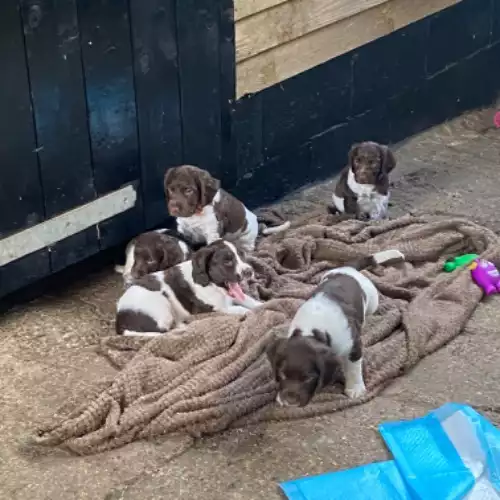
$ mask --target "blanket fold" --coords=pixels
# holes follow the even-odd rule
[[[250,294],[268,302],[243,318],[218,314],[195,317],[185,330],[154,339],[125,338],[112,336],[103,339],[99,348],[120,370],[114,379],[91,401],[84,401],[69,414],[59,415],[53,423],[38,430],[32,439],[36,445],[60,446],[79,454],[88,454],[116,448],[132,441],[177,432],[198,436],[263,421],[309,417],[340,410],[373,398],[390,382],[459,334],[482,297],[482,292],[471,280],[469,271],[464,269],[448,274],[441,272],[443,260],[453,255],[476,252],[495,262],[500,262],[499,239],[492,231],[462,219],[440,219],[411,216],[375,223],[336,219],[330,215],[318,215],[293,226],[289,231],[262,239],[253,255],[248,258],[256,273],[256,281],[250,284]],[[289,322],[298,308],[319,281],[324,271],[359,257],[390,248],[397,248],[405,254],[407,263],[393,267],[380,267],[366,272],[382,294],[379,311],[369,319],[363,332],[366,393],[360,400],[352,401],[343,396],[341,386],[329,387],[304,408],[278,407],[274,404],[275,387],[264,351],[273,335],[285,333]]]

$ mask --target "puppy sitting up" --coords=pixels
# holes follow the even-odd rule
[[[177,230],[192,242],[209,244],[221,238],[237,243],[243,252],[252,252],[255,247],[255,242],[259,232],[259,227],[257,216],[246,208],[242,202],[220,188],[220,182],[208,172],[197,167],[188,165],[170,168],[166,173],[164,180],[164,187],[169,213],[177,219]],[[262,230],[262,234],[272,234],[287,230],[291,223],[287,222],[274,227],[266,227]]]
[[[377,310],[379,301],[378,292],[374,285],[360,270],[372,266],[404,261],[404,255],[397,250],[386,250],[360,260],[350,265],[328,271],[310,298],[298,310],[289,327],[288,338],[278,338],[272,343],[267,351],[278,387],[277,403],[284,405],[306,406],[315,393],[331,382],[339,360],[345,379],[345,394],[350,398],[356,398],[364,395],[365,387],[362,370],[362,352],[361,331],[367,316],[372,314]]]
[[[129,242],[126,248],[126,261],[124,266],[115,266],[115,271],[123,275],[125,283],[130,283],[133,279],[137,279],[147,274],[168,269],[173,266],[190,258],[192,252],[192,248],[182,236],[173,231],[166,229],[159,229],[141,234]]]
[[[130,336],[155,336],[160,335],[176,327],[182,327],[187,319],[192,315],[216,311],[231,314],[243,315],[262,304],[246,294],[241,290],[240,282],[253,276],[253,268],[241,259],[234,245],[228,241],[219,240],[195,252],[193,258],[166,270],[146,275],[132,282],[130,287],[125,291],[117,303],[116,333]]]
[[[389,175],[396,165],[395,157],[388,147],[374,142],[365,142],[353,145],[349,153],[348,164],[341,173],[332,198],[335,211],[354,216],[360,219],[379,220],[387,216],[390,193],[389,188]]]

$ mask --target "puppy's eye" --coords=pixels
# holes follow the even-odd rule
[[[188,196],[192,194],[193,193],[193,189],[191,188],[185,188],[184,190],[184,194]]]

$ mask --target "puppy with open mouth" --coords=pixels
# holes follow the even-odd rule
[[[362,368],[362,352],[361,331],[366,318],[377,310],[379,302],[378,292],[372,281],[359,271],[376,265],[398,263],[404,261],[404,255],[397,250],[393,249],[377,253],[346,266],[331,270],[324,274],[320,283],[311,296],[298,310],[290,325],[287,338],[277,338],[270,345],[267,352],[278,387],[277,402],[282,405],[306,406],[315,393],[325,386],[332,382],[340,363],[345,380],[345,394],[350,398],[360,398],[365,392],[365,387]]]
[[[259,222],[256,215],[247,209],[243,203],[221,188],[219,180],[215,178],[207,171],[191,165],[184,165],[167,169],[164,180],[164,187],[169,214],[176,217],[178,231],[193,242],[209,244],[221,238],[237,243],[240,249],[246,252],[254,251],[256,239],[259,233]],[[289,221],[273,227],[266,227],[262,228],[262,234],[267,235],[284,231],[290,227]]]
[[[157,336],[182,326],[192,315],[217,311],[231,314],[244,315],[262,303],[245,294],[240,284],[253,276],[253,268],[242,260],[235,246],[230,242],[219,240],[200,249],[188,260],[166,270],[145,275],[141,278],[134,280],[118,301],[115,327],[118,334],[129,336]]]
[[[349,153],[348,165],[342,171],[332,196],[333,206],[330,210],[332,212],[351,215],[363,220],[379,220],[387,217],[390,195],[389,186],[390,188],[389,176],[396,165],[396,159],[388,147],[374,142],[364,142],[359,144],[354,144]]]

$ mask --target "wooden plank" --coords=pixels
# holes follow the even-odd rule
[[[295,39],[351,16],[388,2],[388,0],[294,0],[275,7],[243,20],[238,23],[236,29],[236,56],[238,62],[277,46]]]
[[[80,45],[80,41],[75,0],[58,1],[54,0],[21,0],[21,7],[27,52],[38,144],[38,153],[44,194],[46,218],[51,217],[94,199],[95,193],[92,168]],[[72,247],[82,247],[79,258],[89,256],[99,251],[97,231],[94,226],[85,233],[72,236],[72,240],[64,243],[66,251],[61,247],[51,253],[51,268],[57,270],[73,261],[67,252],[73,253]]]
[[[30,96],[22,27],[16,0],[5,0],[0,3],[0,65],[2,72],[0,99],[0,135],[3,139],[0,143],[0,237],[9,233],[41,222],[44,218],[43,197],[37,158],[34,125],[30,105]]]
[[[140,177],[136,116],[135,95],[133,77],[129,16],[127,0],[78,0],[78,16],[80,27],[88,112],[94,177],[97,194],[104,194]]]
[[[319,30],[246,60],[237,65],[237,96],[240,97],[248,93],[256,92],[309,69],[324,62],[388,34],[409,24],[457,3],[462,0],[428,0],[416,2],[412,0],[392,0],[379,6]]]
[[[178,54],[176,32],[175,0],[131,0],[130,9],[134,55],[134,65],[140,146],[141,164],[141,179],[146,227],[151,228],[163,223],[166,215],[166,208],[163,187],[163,177],[166,167],[182,163],[182,129],[180,108]]]
[[[237,182],[238,178],[237,168],[235,168],[236,156],[236,145],[233,134],[233,102],[235,101],[236,81],[235,38],[235,27],[233,17],[233,0],[219,0],[218,4],[220,9],[219,38],[220,43],[219,56],[220,85],[221,103],[221,161],[220,174],[224,184],[228,189]]]
[[[235,21],[237,21],[262,11],[273,7],[280,4],[290,1],[291,0],[234,0],[234,17]]]
[[[219,35],[219,6],[212,0],[177,0],[177,24],[181,94],[183,141],[183,161],[209,170],[218,176],[221,160],[221,103],[219,53],[220,46]]]
[[[0,98],[0,135],[3,139],[0,144],[0,236],[5,236],[10,233],[36,224],[44,220],[43,196],[36,150],[35,133],[32,113],[22,25],[17,0],[3,0],[0,4],[0,64],[2,71]],[[50,262],[47,249],[17,261],[16,265],[0,266],[0,296],[3,296],[49,274],[50,270]]]

